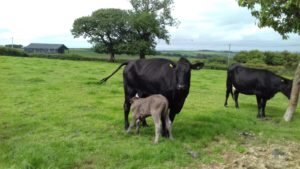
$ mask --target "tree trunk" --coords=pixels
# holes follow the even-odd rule
[[[290,121],[292,118],[297,106],[299,93],[300,89],[300,63],[299,63],[294,76],[292,89],[290,98],[289,105],[285,113],[284,117],[285,121]]]
[[[111,53],[110,60],[110,62],[115,62],[115,53]]]
[[[140,50],[140,59],[145,59],[145,54],[144,50]]]

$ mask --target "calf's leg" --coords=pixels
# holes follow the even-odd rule
[[[135,116],[133,114],[132,120],[129,126],[126,131],[128,134],[130,131],[134,126],[137,120]]]
[[[173,140],[172,129],[171,122],[168,116],[167,115],[165,119],[167,120],[165,120],[166,128],[169,134],[169,139]]]
[[[140,129],[139,131],[140,127],[140,123],[141,121],[142,120],[138,119],[136,121],[136,133],[139,134],[140,133]]]
[[[161,121],[161,119],[160,114],[155,113],[153,114],[152,115],[155,125],[155,137],[154,142],[155,144],[158,143],[159,138],[161,133],[161,124],[162,126]]]

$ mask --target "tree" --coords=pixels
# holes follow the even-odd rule
[[[272,27],[276,31],[282,35],[283,39],[288,39],[288,33],[296,33],[300,35],[300,0],[238,0],[239,6],[246,7],[251,10],[251,14],[258,19],[258,27]],[[300,63],[295,72],[295,73],[289,106],[284,116],[285,121],[290,121],[297,106],[300,86]]]
[[[284,39],[288,39],[288,33],[296,33],[300,35],[300,1],[298,0],[238,0],[239,5],[243,7],[246,7],[251,10],[251,14],[258,19],[258,25],[260,28],[265,27],[269,27],[273,28],[276,32],[280,33]]]
[[[100,9],[93,12],[91,16],[86,16],[76,19],[73,24],[73,28],[71,31],[75,38],[82,36],[89,39],[88,41],[94,45],[98,52],[105,52],[110,53],[110,61],[115,61],[115,54],[120,52],[120,49],[124,42],[129,29],[128,20],[128,12],[123,10],[117,9]]]
[[[140,58],[145,58],[145,55],[153,52],[156,46],[156,38],[164,40],[169,45],[170,36],[168,33],[167,26],[174,26],[178,24],[178,23],[171,15],[173,0],[129,0],[133,7],[133,12],[132,10],[130,19],[131,31],[131,38],[133,49],[139,51]]]

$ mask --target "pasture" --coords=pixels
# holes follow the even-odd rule
[[[153,145],[154,127],[151,117],[147,120],[150,126],[149,128],[142,128],[139,135],[124,133],[123,95],[122,70],[113,76],[105,85],[99,85],[95,82],[108,75],[117,68],[119,64],[99,62],[72,61],[49,59],[4,57],[0,56],[0,168],[182,168],[201,168],[201,164],[218,163],[224,162],[221,156],[223,152],[243,153],[248,150],[245,144],[258,145],[265,145],[271,143],[282,143],[286,141],[296,142],[300,140],[299,127],[300,123],[299,108],[292,123],[286,123],[281,119],[289,101],[282,94],[278,94],[267,103],[266,112],[267,120],[258,120],[256,116],[257,110],[255,96],[239,95],[240,109],[235,109],[233,100],[229,97],[229,108],[224,108],[226,71],[205,69],[192,72],[190,93],[180,114],[176,116],[172,131],[175,140],[171,141],[162,137],[157,145]],[[239,135],[244,131],[253,133],[256,139],[245,139]],[[198,157],[192,157],[189,152],[197,152]]]

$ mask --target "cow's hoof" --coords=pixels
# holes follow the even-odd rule
[[[257,115],[257,118],[261,120],[264,120],[266,118],[263,116]]]
[[[165,131],[163,131],[162,134],[163,137],[168,138],[170,137],[169,132]]]
[[[142,126],[146,128],[149,127],[151,127],[146,123],[144,124],[143,122]]]

